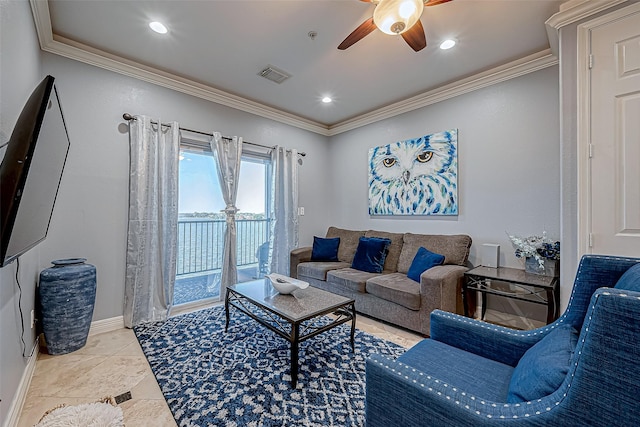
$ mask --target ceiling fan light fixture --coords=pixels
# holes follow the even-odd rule
[[[381,0],[377,5],[374,11],[373,18],[375,25],[383,32],[390,35],[394,35],[401,34],[408,30],[419,20],[424,8],[424,4],[422,0]]]

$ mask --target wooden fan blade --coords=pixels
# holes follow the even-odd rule
[[[427,0],[424,2],[424,6],[433,6],[437,5],[451,1],[452,0]],[[367,0],[362,0],[365,1]]]
[[[417,52],[421,50],[427,46],[426,38],[424,30],[420,20],[418,20],[409,30],[401,34],[403,38],[412,49]]]
[[[371,18],[364,22],[358,27],[348,36],[344,40],[338,47],[341,51],[346,49],[360,40],[369,34],[377,28],[374,23],[372,18]]]
[[[374,0],[359,0],[363,2],[369,2],[370,3]]]

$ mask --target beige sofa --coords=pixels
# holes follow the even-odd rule
[[[467,269],[467,262],[472,239],[466,235],[432,235],[403,233],[391,233],[380,231],[358,231],[329,227],[326,238],[340,237],[340,244],[338,250],[338,262],[311,261],[312,247],[304,247],[293,250],[290,255],[290,274],[294,277],[308,282],[313,286],[354,299],[357,312],[427,335],[429,334],[430,314],[435,308],[451,312],[462,313],[461,286],[463,275]],[[361,236],[389,238],[391,242],[382,273],[370,273],[350,268]],[[407,277],[407,272],[420,246],[445,256],[444,265],[434,267],[422,273],[419,283]]]

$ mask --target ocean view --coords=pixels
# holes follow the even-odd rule
[[[222,213],[194,213],[192,214],[181,214],[178,223],[178,238],[177,271],[178,276],[187,274],[210,271],[215,271],[221,269],[226,222]],[[257,264],[259,260],[256,256],[259,246],[268,241],[268,220],[264,218],[264,214],[246,214],[238,213],[236,222],[237,238],[237,266],[243,266]]]

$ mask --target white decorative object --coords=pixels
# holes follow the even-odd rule
[[[100,427],[122,427],[124,426],[122,409],[116,405],[114,400],[110,397],[110,401],[80,404],[73,406],[68,406],[64,404],[49,411],[45,414],[35,427],[60,427],[64,426],[73,427],[91,426]]]
[[[500,245],[496,244],[486,243],[482,245],[481,251],[481,255],[482,265],[486,267],[496,268],[499,267]]]
[[[289,294],[298,289],[304,289],[310,286],[308,282],[303,281],[286,276],[274,273],[264,276],[269,279],[276,290],[281,294]]]

